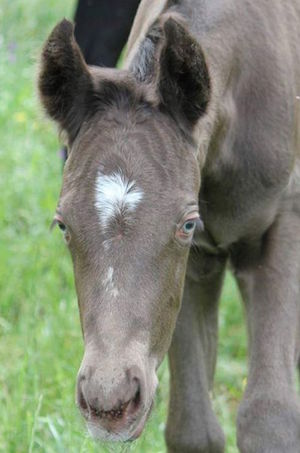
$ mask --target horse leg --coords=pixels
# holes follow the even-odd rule
[[[171,386],[170,394],[169,412],[166,433],[166,440],[169,453],[224,453],[224,435],[213,412],[209,396],[209,391],[212,387],[216,360],[218,329],[218,302],[223,281],[226,258],[207,255],[199,250],[192,249],[189,260],[182,306],[178,319],[169,354],[170,382]]]
[[[300,219],[295,213],[286,213],[276,220],[265,237],[259,262],[239,275],[242,283],[250,334],[249,374],[247,388],[238,415],[238,446],[241,453],[298,453],[300,446],[300,405],[295,386],[294,376],[299,354],[300,252]]]

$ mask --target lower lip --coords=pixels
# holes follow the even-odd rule
[[[145,425],[146,419],[147,418],[143,419],[133,434],[128,440],[129,441],[134,441],[138,439],[142,433]]]
[[[146,413],[142,418],[136,429],[132,435],[129,439],[129,441],[134,441],[138,439],[142,433],[145,426],[147,420],[152,409],[153,405],[154,404],[152,404],[149,409]]]

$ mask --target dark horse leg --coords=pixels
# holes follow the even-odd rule
[[[237,274],[245,301],[250,333],[249,374],[246,391],[238,414],[238,446],[241,453],[300,453],[300,404],[295,385],[295,371],[299,356],[299,321],[300,299],[300,215],[292,211],[281,214],[264,238],[261,254],[256,264],[241,272],[237,268]]]
[[[192,249],[189,257],[183,301],[169,353],[169,364],[171,376],[171,389],[168,420],[166,432],[166,439],[169,453],[224,453],[224,436],[215,416],[210,401],[209,392],[212,387],[216,361],[218,330],[218,303],[223,281],[226,258],[208,255],[197,249]]]

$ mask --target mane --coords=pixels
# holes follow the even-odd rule
[[[164,42],[163,23],[170,17],[176,18],[177,22],[184,23],[184,16],[179,12],[181,1],[179,0],[168,0],[165,7],[161,13],[148,29],[146,35],[139,45],[139,46],[130,63],[129,69],[134,75],[139,82],[151,83],[155,72],[155,67],[157,63],[157,56],[159,52],[159,47],[162,47]]]
[[[147,35],[141,43],[138,50],[133,59],[131,63],[129,68],[139,82],[151,82],[154,73],[155,67],[155,56],[159,42],[161,41],[162,35],[162,30],[158,20],[156,20],[153,25],[149,29]]]

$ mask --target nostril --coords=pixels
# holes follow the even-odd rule
[[[78,390],[78,404],[80,408],[83,412],[87,412],[89,408],[86,400],[82,391],[81,385],[79,385]]]
[[[81,374],[80,372],[78,379],[78,384],[80,384],[86,380],[86,376],[85,374]]]
[[[139,408],[141,401],[141,392],[140,385],[137,378],[135,378],[137,381],[137,389],[134,398],[132,400],[134,411],[135,411]]]

